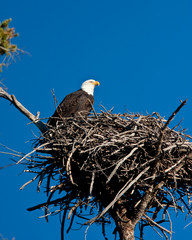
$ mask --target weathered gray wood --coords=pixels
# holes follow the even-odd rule
[[[7,92],[1,87],[0,88],[0,97],[1,97],[9,101],[23,114],[33,122],[39,129],[42,133],[46,132],[48,129],[48,128],[39,118],[39,111],[36,116],[34,115],[28,110],[18,101],[14,95],[11,95]]]

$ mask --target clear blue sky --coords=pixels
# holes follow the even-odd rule
[[[113,107],[115,113],[128,111],[146,114],[156,111],[167,118],[175,109],[179,105],[179,101],[188,98],[188,103],[174,120],[175,125],[183,118],[182,127],[188,129],[188,133],[192,134],[191,114],[192,106],[192,4],[190,0],[132,1],[127,0],[121,1],[93,1],[89,0],[53,1],[47,0],[37,1],[12,0],[1,2],[0,21],[12,17],[12,25],[20,35],[15,41],[21,49],[30,53],[22,56],[0,74],[0,79],[8,87],[8,91],[14,94],[33,114],[40,110],[42,118],[50,116],[54,111],[54,102],[51,92],[53,88],[59,102],[69,93],[78,89],[83,81],[90,78],[94,78],[102,84],[95,89],[95,108],[98,112],[100,103],[109,109]],[[60,228],[58,216],[50,218],[48,225],[44,219],[37,219],[44,212],[26,212],[27,208],[45,200],[44,192],[37,193],[35,184],[27,187],[22,191],[18,190],[31,176],[27,174],[22,174],[23,166],[15,166],[0,171],[0,187],[1,191],[0,204],[0,233],[9,240],[14,237],[18,240],[33,240],[52,239],[59,240],[60,234]],[[0,143],[22,152],[27,152],[32,149],[30,140],[35,138],[34,133],[38,135],[38,131],[32,125],[26,125],[29,121],[5,100],[0,99],[1,116],[0,121]],[[191,238],[192,225],[185,229],[186,222],[183,217],[179,217],[175,220],[175,215],[170,215],[175,223],[173,240],[178,240],[182,237],[186,239]],[[93,225],[88,232],[87,239],[92,240],[101,239],[99,227]],[[66,236],[66,239],[84,239],[84,229],[79,232],[75,231]],[[146,240],[159,239],[161,238],[157,235],[146,230]],[[10,163],[9,156],[0,155],[0,166]]]

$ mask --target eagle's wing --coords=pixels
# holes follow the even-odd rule
[[[69,117],[75,117],[79,116],[79,112],[83,112],[81,113],[84,114],[88,115],[90,112],[91,111],[94,100],[93,96],[89,95],[85,92],[83,90],[79,90],[77,91],[72,93],[66,96],[60,104],[53,115],[48,121],[48,124],[51,125],[55,125],[58,118]]]
[[[77,102],[75,111],[74,110],[73,116],[75,117],[79,116],[79,112],[80,113],[86,116],[87,115],[89,114],[92,109],[92,107],[94,103],[94,99],[92,95],[89,95],[83,92],[83,93],[79,95],[76,99]]]

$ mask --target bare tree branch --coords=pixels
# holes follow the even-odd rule
[[[48,129],[46,125],[38,118],[39,116],[39,111],[36,116],[34,115],[29,111],[18,101],[14,95],[11,95],[7,92],[1,87],[0,88],[0,97],[1,97],[9,101],[23,114],[33,122],[39,129],[42,133],[45,133]]]

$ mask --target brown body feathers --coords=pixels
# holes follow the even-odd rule
[[[62,120],[62,118],[69,117],[75,117],[75,118],[81,115],[85,116],[89,114],[92,108],[92,106],[94,103],[94,97],[91,95],[90,95],[81,89],[79,90],[67,95],[60,104],[54,113],[49,119],[47,124],[53,126],[55,126],[57,121],[60,120]]]

